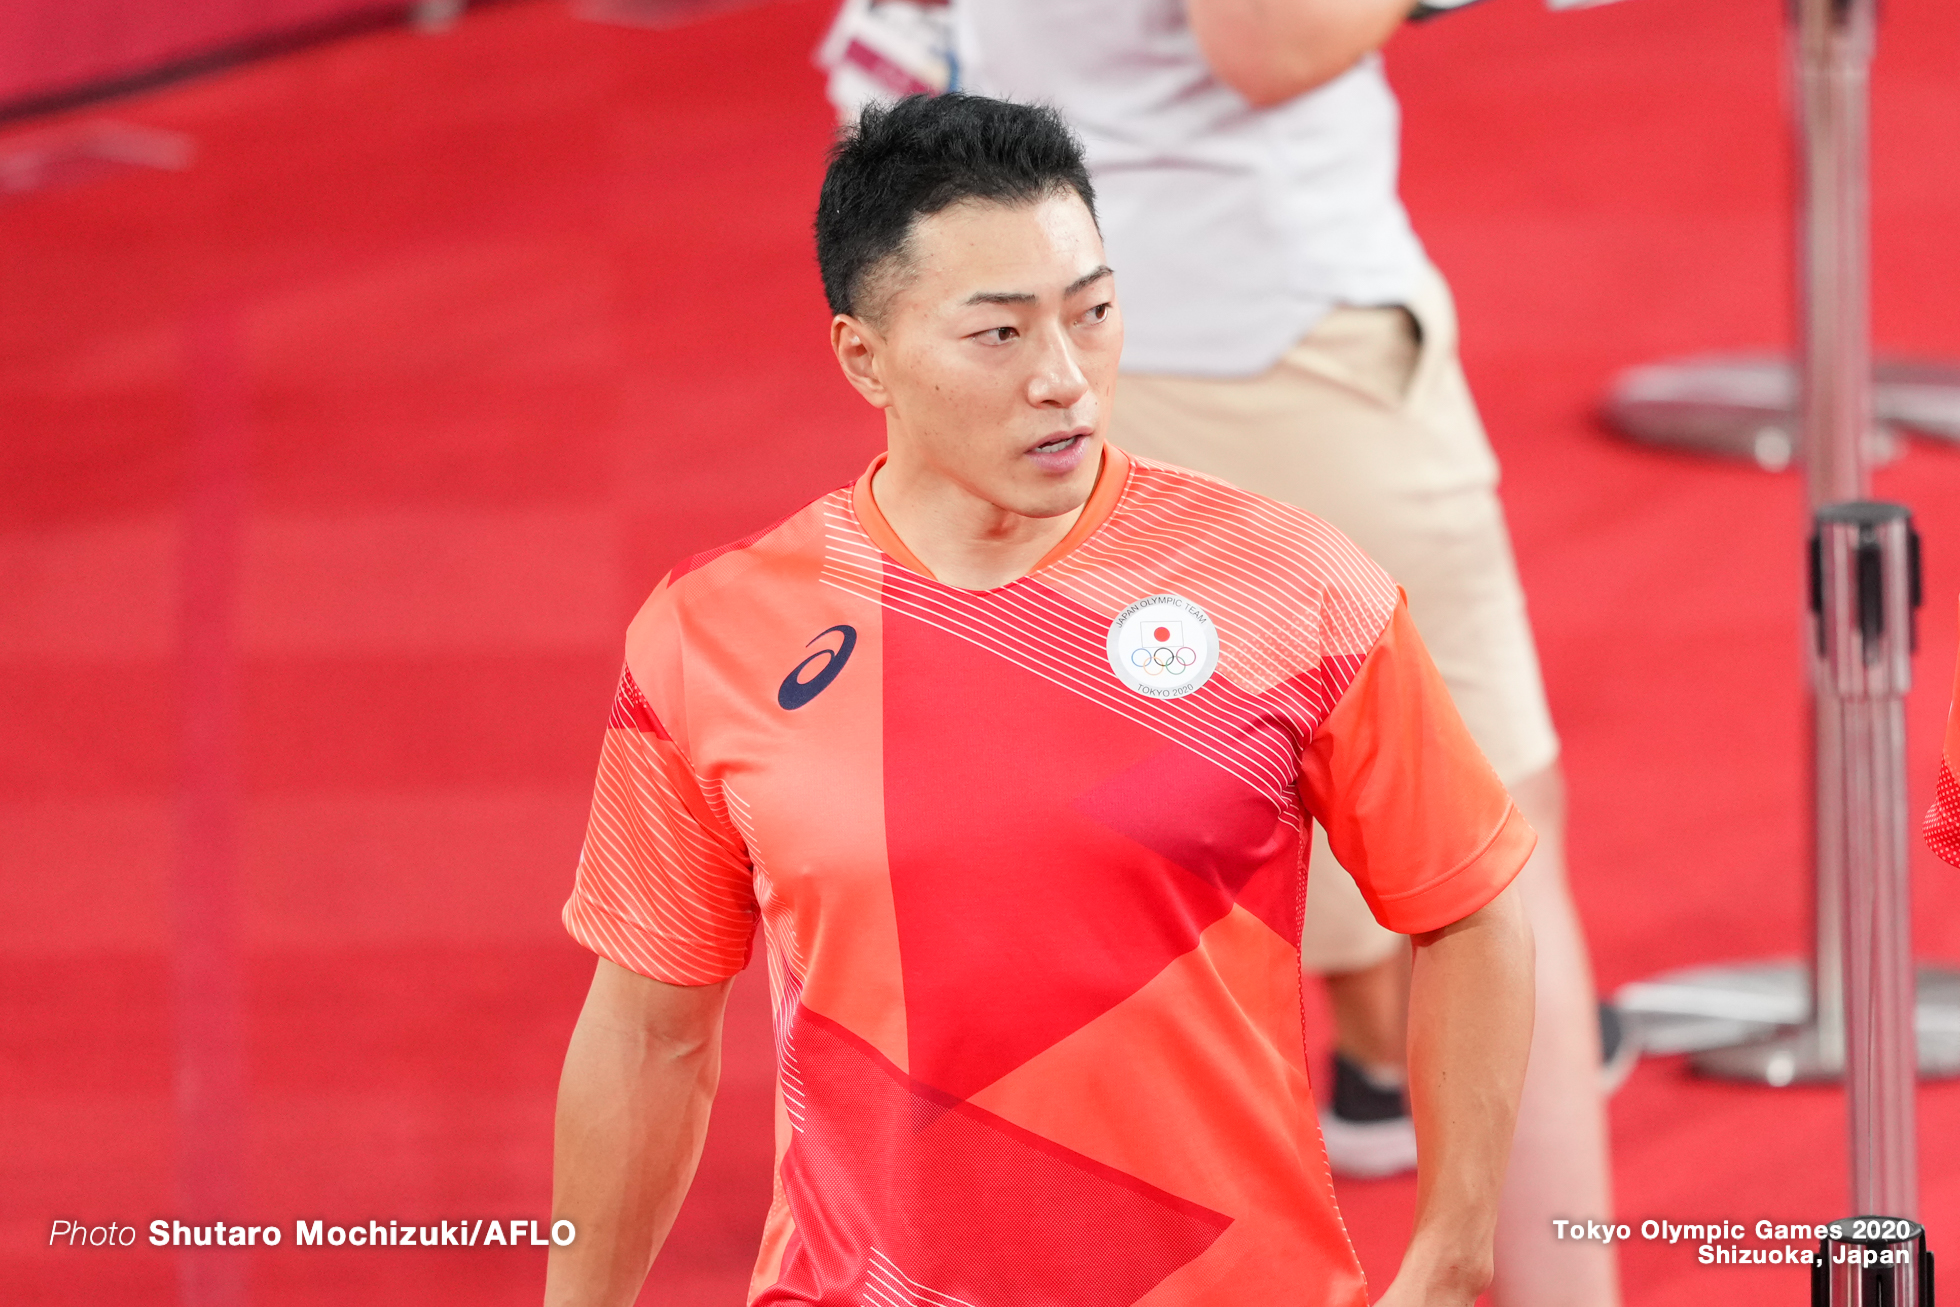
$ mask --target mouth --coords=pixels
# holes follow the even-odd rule
[[[1055,434],[1030,448],[1029,452],[1037,456],[1048,458],[1069,453],[1080,447],[1092,435],[1092,428],[1082,427],[1074,430]]]

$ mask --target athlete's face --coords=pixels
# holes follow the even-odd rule
[[[1113,275],[1105,265],[1102,242],[1088,208],[1072,191],[1028,204],[961,203],[916,222],[906,256],[889,264],[869,317],[837,316],[832,340],[847,375],[866,398],[886,411],[892,456],[1003,510],[1040,519],[1071,512],[1085,503],[1096,479],[1122,342]]]

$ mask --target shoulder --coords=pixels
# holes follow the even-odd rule
[[[1154,536],[1177,542],[1223,571],[1252,569],[1262,583],[1287,592],[1320,592],[1333,589],[1353,594],[1357,599],[1370,596],[1392,608],[1396,596],[1394,581],[1337,528],[1304,510],[1207,475],[1173,465],[1132,457],[1133,474],[1118,512],[1126,515],[1130,531],[1146,538]]]
[[[1301,676],[1315,676],[1366,655],[1388,628],[1401,595],[1394,581],[1343,533],[1306,511],[1188,469],[1134,458],[1132,476],[1112,519],[1119,542],[1108,552],[1130,558],[1112,562],[1115,570],[1144,573],[1207,610],[1219,631],[1222,668],[1235,683],[1254,693]]]
[[[849,488],[819,497],[793,513],[739,539],[682,560],[663,576],[631,621],[625,638],[626,669],[665,721],[683,712],[677,699],[685,693],[687,666],[724,663],[758,622],[767,622],[769,613],[796,606],[796,594],[807,593],[823,574],[830,540],[837,535],[840,511],[848,515]]]
[[[848,513],[849,487],[826,493],[795,511],[736,540],[684,558],[662,577],[629,626],[629,647],[636,636],[671,623],[700,608],[766,602],[772,591],[804,583],[821,570],[834,518]]]

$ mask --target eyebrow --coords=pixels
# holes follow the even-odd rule
[[[1038,296],[1027,292],[977,292],[962,302],[967,305],[990,304],[1023,304],[1036,302]],[[1113,270],[1106,265],[1100,265],[1070,284],[1064,291],[1064,298],[1070,297],[1098,281],[1113,274]]]

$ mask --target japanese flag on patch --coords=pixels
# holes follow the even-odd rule
[[[1177,647],[1184,645],[1182,621],[1160,620],[1142,630],[1142,644],[1146,647],[1166,646]]]

